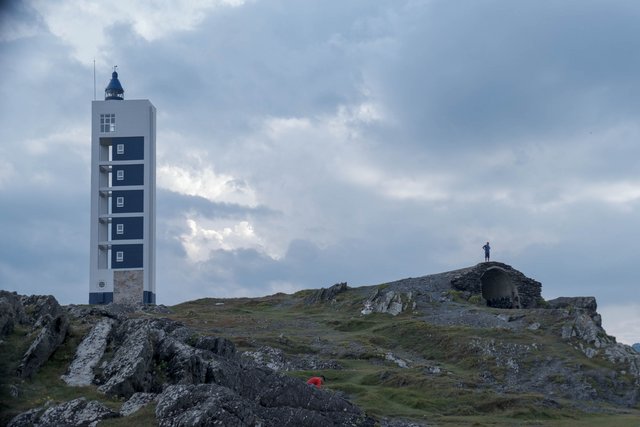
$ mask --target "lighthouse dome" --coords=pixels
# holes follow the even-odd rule
[[[112,78],[108,85],[105,89],[105,100],[124,100],[124,90],[118,78],[118,73],[114,70],[112,74]]]

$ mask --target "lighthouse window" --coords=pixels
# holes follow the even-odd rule
[[[123,262],[124,258],[124,254],[123,251],[117,251],[116,254],[116,262]]]
[[[124,170],[117,170],[117,175],[116,179],[119,181],[125,180],[124,179]]]
[[[100,132],[105,133],[111,132],[115,132],[115,114],[101,114],[100,117]]]
[[[124,207],[124,197],[117,197],[116,200],[116,206],[120,208],[123,207]]]
[[[116,227],[116,234],[120,235],[124,234],[124,224],[117,224]]]

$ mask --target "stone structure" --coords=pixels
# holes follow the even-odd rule
[[[116,270],[114,273],[114,283],[113,302],[117,304],[124,304],[139,303],[139,296],[143,294],[143,270],[128,270],[120,271]]]
[[[479,295],[486,301],[488,306],[500,308],[536,308],[542,300],[541,293],[541,283],[527,277],[510,266],[499,262],[487,262],[478,264],[474,267],[454,277],[451,281],[451,286],[456,290],[468,292],[472,295]]]

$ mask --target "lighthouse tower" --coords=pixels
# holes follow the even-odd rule
[[[149,100],[124,100],[124,91],[114,67],[111,80],[105,90],[105,101],[92,101],[91,180],[90,280],[89,304],[120,303],[124,304],[155,303],[155,219],[156,191],[155,174],[156,110]]]

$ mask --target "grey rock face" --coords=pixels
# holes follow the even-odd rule
[[[88,401],[84,398],[79,398],[65,403],[47,408],[38,408],[19,415],[9,422],[8,426],[13,427],[23,427],[31,426],[35,427],[64,426],[96,426],[100,420],[116,417],[119,415],[97,401]]]
[[[49,295],[46,296],[42,295],[33,295],[31,296],[22,296],[22,305],[26,307],[28,306],[31,313],[31,317],[35,320],[35,324],[38,325],[41,318],[47,315],[55,318],[63,314],[64,310],[53,296]]]
[[[548,307],[553,309],[568,308],[573,308],[586,310],[588,313],[592,314],[596,313],[597,307],[597,303],[595,297],[591,296],[585,296],[581,297],[561,297],[551,300],[547,301]]]
[[[636,343],[632,345],[632,348],[636,351],[640,353],[640,343]]]
[[[150,370],[153,354],[153,336],[150,332],[150,326],[149,322],[137,320],[126,321],[121,328],[127,332],[119,331],[127,336],[113,358],[103,371],[102,377],[106,378],[106,382],[100,386],[99,390],[109,395],[129,396],[138,391],[147,391],[153,381],[150,377]]]
[[[30,346],[23,356],[18,368],[18,375],[23,378],[31,378],[37,371],[49,358],[67,336],[69,323],[66,313],[52,296],[21,296],[11,292],[0,291],[0,338],[7,334],[11,333],[18,324],[31,326],[32,330],[27,339],[33,339]]]
[[[18,369],[18,374],[23,378],[30,378],[49,358],[53,353],[63,342],[67,335],[69,326],[69,321],[65,313],[60,310],[53,310],[54,313],[58,313],[56,317],[53,317],[47,313],[39,317],[37,324],[42,324],[40,331],[23,357]]]
[[[20,414],[13,418],[7,425],[7,427],[28,427],[37,426],[36,422],[45,410],[44,406],[43,407],[35,408]]]
[[[24,308],[21,302],[21,297],[14,292],[0,291],[0,337],[10,334],[13,331],[16,324],[22,324],[27,323],[27,316],[24,310]]]
[[[136,412],[142,408],[157,399],[158,395],[153,393],[135,393],[123,404],[120,410],[120,416],[128,416]]]
[[[563,297],[547,302],[559,320],[561,337],[570,345],[580,351],[590,359],[601,358],[610,362],[618,369],[607,371],[603,369],[590,373],[589,383],[595,385],[590,391],[593,398],[598,395],[598,390],[615,390],[615,393],[609,393],[600,397],[605,398],[615,404],[631,406],[637,404],[638,398],[637,388],[640,384],[640,355],[629,346],[617,343],[614,337],[609,336],[601,326],[601,316],[596,312],[597,304],[594,297],[583,297],[567,298]],[[633,378],[631,383],[623,378],[628,374]],[[574,373],[574,378],[587,373]]]
[[[630,347],[626,345],[617,343],[606,347],[602,350],[604,357],[613,363],[619,364],[627,367],[627,371],[636,378],[636,385],[640,386],[640,355]]]
[[[599,354],[601,348],[615,344],[615,338],[607,335],[601,325],[601,316],[596,312],[597,306],[595,297],[575,297],[573,298],[561,297],[547,302],[549,308],[557,310],[562,313],[564,320],[561,329],[561,337],[566,340],[577,339],[580,343],[579,348],[587,357],[592,358]]]
[[[255,414],[256,407],[255,403],[246,399],[239,399],[235,393],[227,388],[214,384],[201,384],[199,385],[175,385],[167,387],[159,397],[156,409],[156,417],[160,427],[216,426],[245,426],[262,425],[261,420]]]
[[[329,302],[335,299],[338,294],[347,290],[348,290],[348,286],[346,282],[342,282],[334,285],[327,289],[323,287],[315,292],[305,300],[305,304],[315,304],[323,302]]]
[[[391,352],[387,352],[384,356],[385,360],[389,361],[396,364],[398,367],[403,368],[407,368],[409,367],[409,363],[405,360],[398,357],[392,353]]]
[[[236,353],[235,345],[229,340],[225,338],[217,337],[205,336],[199,338],[195,345],[196,348],[210,351],[214,354],[224,357],[234,357]]]
[[[87,386],[91,384],[94,378],[93,370],[103,356],[107,344],[107,340],[115,320],[108,318],[104,318],[96,324],[83,340],[78,347],[73,361],[70,366],[68,374],[61,377],[68,385],[75,386]]]
[[[263,346],[255,351],[246,351],[241,354],[242,359],[246,360],[250,360],[257,365],[262,367],[266,367],[275,371],[310,370],[339,369],[343,369],[338,362],[331,360],[322,360],[318,357],[314,355],[309,355],[302,357],[297,357],[287,356],[282,350],[267,346]]]
[[[156,414],[159,423],[166,426],[207,425],[271,425],[373,425],[359,408],[339,396],[307,386],[304,382],[242,360],[224,340],[198,339],[195,346],[188,344],[193,338],[191,332],[176,322],[165,319],[131,319],[123,322],[114,332],[112,347],[117,348],[115,355],[98,378],[103,384],[98,388],[109,394],[125,397],[140,396],[151,399],[154,394],[144,395],[135,392],[159,393]],[[131,408],[136,408],[139,397],[131,398]],[[127,405],[122,410],[123,414],[133,410]]]
[[[377,288],[364,304],[364,309],[360,312],[363,314],[369,314],[373,312],[383,313],[387,313],[395,316],[406,310],[415,306],[412,292],[398,292],[388,289],[383,289]]]
[[[373,420],[367,418],[351,406],[345,405],[343,400],[335,397],[328,393],[302,383],[291,390],[281,387],[272,388],[256,379],[255,385],[265,387],[262,393],[250,397],[239,395],[232,389],[218,384],[174,385],[167,387],[159,397],[156,409],[156,417],[160,426],[164,427],[209,426],[289,426],[293,427],[308,426],[374,426]]]

